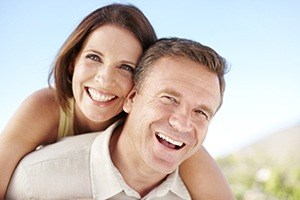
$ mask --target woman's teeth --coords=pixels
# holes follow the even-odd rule
[[[114,95],[106,95],[98,93],[98,92],[91,88],[89,88],[88,91],[92,99],[99,102],[106,102],[111,100],[117,96]]]

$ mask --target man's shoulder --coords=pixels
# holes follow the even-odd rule
[[[74,136],[66,137],[62,139],[55,143],[41,147],[37,150],[29,154],[23,158],[20,164],[22,164],[22,167],[26,167],[32,165],[43,162],[43,163],[48,162],[52,162],[53,160],[66,159],[72,159],[73,157],[77,157],[83,156],[89,151],[92,144],[95,139],[99,134],[99,132],[94,132],[96,133],[90,133]]]
[[[29,154],[21,160],[12,177],[7,193],[8,197],[11,197],[12,199],[25,198],[58,199],[64,199],[72,197],[74,199],[84,196],[91,196],[92,192],[90,177],[90,151],[95,139],[99,134],[99,132],[95,133],[91,133],[75,136],[67,137],[53,144],[45,146]]]

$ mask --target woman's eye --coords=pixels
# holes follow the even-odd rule
[[[96,61],[100,61],[100,57],[98,55],[92,54],[88,54],[86,57],[91,60]]]
[[[130,72],[130,73],[134,73],[134,69],[135,70],[132,66],[128,65],[121,65],[121,67],[119,68],[121,68]]]

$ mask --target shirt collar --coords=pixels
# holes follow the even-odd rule
[[[183,199],[189,200],[190,199],[191,199],[190,195],[183,182],[180,176],[177,168],[173,173],[169,174],[164,182],[163,182],[156,188],[147,195],[144,197],[150,196],[161,197],[166,196],[168,192],[171,192]]]
[[[91,178],[93,197],[99,199],[107,199],[112,197],[123,191],[129,196],[140,198],[140,195],[136,191],[129,187],[123,178],[119,171],[114,165],[110,156],[109,146],[109,142],[112,134],[115,128],[123,122],[123,120],[119,120],[105,130],[104,132],[100,133],[94,141],[91,148],[90,162]],[[175,171],[167,176],[166,180],[144,197],[145,200],[148,196],[151,197],[163,197],[170,191],[180,197],[184,199],[191,199],[191,198],[184,184],[179,175],[178,168]],[[103,188],[107,188],[104,191]]]
[[[100,133],[94,141],[91,148],[90,163],[92,191],[93,191],[93,197],[99,199],[107,199],[119,193],[123,190],[112,168],[113,164],[110,155],[109,147],[109,143],[111,135],[116,127],[122,122],[118,121],[107,128],[104,132]],[[105,190],[102,189],[105,188]]]

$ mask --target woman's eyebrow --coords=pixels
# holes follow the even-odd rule
[[[102,56],[104,56],[103,53],[97,50],[91,49],[87,49],[82,52],[86,53],[91,52],[98,54]]]
[[[103,57],[105,55],[103,53],[97,50],[93,49],[87,49],[82,52],[84,53],[89,53],[90,52],[95,53]],[[134,67],[136,67],[137,64],[134,62],[126,60],[121,60],[122,63],[125,63],[130,65]]]

